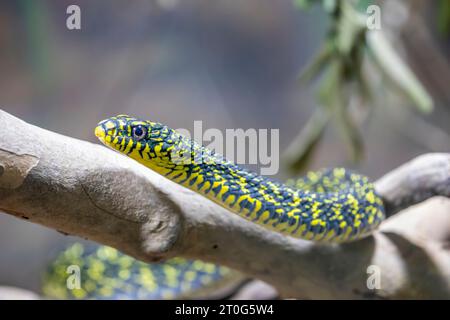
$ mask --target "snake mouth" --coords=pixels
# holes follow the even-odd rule
[[[105,141],[105,132],[104,128],[100,125],[99,125],[95,128],[95,132],[94,132],[96,137],[103,142]]]

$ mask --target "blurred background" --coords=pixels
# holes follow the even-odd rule
[[[299,74],[320,51],[331,25],[330,14],[319,4],[303,10],[303,1],[282,0],[210,1],[152,0],[43,1],[0,1],[0,105],[2,109],[30,123],[62,134],[97,143],[92,131],[98,121],[113,115],[124,113],[162,122],[174,128],[193,129],[194,120],[202,120],[205,128],[275,128],[280,130],[280,152],[286,151],[319,107],[315,83],[298,82]],[[359,161],[352,161],[347,144],[332,121],[327,123],[303,169],[337,166],[352,167],[374,179],[419,154],[435,151],[450,152],[450,82],[448,22],[446,15],[450,16],[449,1],[394,1],[382,3],[383,29],[403,61],[409,65],[435,103],[432,113],[423,114],[414,107],[414,101],[393,95],[376,85],[372,92],[373,99],[358,129],[364,148]],[[66,243],[75,240],[48,229],[0,214],[0,285],[9,285],[39,291],[41,275],[52,256]],[[81,8],[81,30],[68,30],[66,26],[66,8],[74,3]],[[283,179],[298,173],[289,170],[289,163],[283,162],[277,178]],[[373,81],[384,82],[373,68]]]

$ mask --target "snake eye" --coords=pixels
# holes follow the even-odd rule
[[[147,131],[146,127],[144,127],[140,125],[139,125],[135,127],[134,126],[132,130],[133,138],[137,140],[137,141],[141,140],[146,137]]]

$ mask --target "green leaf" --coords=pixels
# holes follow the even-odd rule
[[[354,8],[361,13],[366,14],[367,10],[367,8],[371,5],[373,5],[375,1],[371,0],[358,0],[355,5]]]
[[[364,145],[363,140],[358,128],[354,122],[352,116],[348,111],[348,99],[343,98],[336,101],[334,106],[336,118],[337,123],[345,141],[346,141],[351,153],[351,157],[353,162],[359,162],[363,158],[364,150]]]
[[[307,167],[322,137],[330,118],[329,113],[323,110],[317,109],[304,127],[291,143],[283,154],[283,160],[293,172],[298,173],[304,171]]]
[[[341,1],[339,0],[322,0],[322,4],[325,11],[329,13],[331,13],[335,11],[337,7],[338,3],[337,1]]]
[[[337,93],[337,88],[341,79],[343,68],[342,60],[340,60],[338,56],[333,56],[329,63],[319,89],[317,93],[319,102],[324,106],[332,106],[334,101],[338,98]]]
[[[293,5],[297,8],[301,10],[304,10],[309,9],[313,1],[316,1],[314,0],[293,0]]]
[[[319,98],[322,104],[328,107],[328,111],[333,115],[340,131],[351,152],[352,161],[359,161],[362,157],[364,148],[362,138],[357,127],[354,123],[350,114],[348,114],[348,110],[349,96],[346,87],[349,83],[345,82],[344,69],[344,65],[342,60],[334,59],[330,64],[327,74],[319,91]]]
[[[447,35],[450,33],[450,1],[448,0],[442,0],[439,2],[438,17],[438,23],[439,29],[442,34]]]
[[[433,108],[433,102],[431,97],[413,73],[397,54],[386,39],[381,31],[367,31],[367,45],[373,58],[377,65],[392,83],[397,86],[398,89],[412,100],[420,111],[426,113],[431,112]]]
[[[337,45],[339,49],[339,52],[345,55],[348,55],[356,45],[358,40],[361,35],[366,29],[365,21],[365,17],[359,14],[348,2],[344,1],[341,6],[342,14],[338,22],[337,29]]]
[[[332,44],[328,41],[327,41],[313,60],[301,73],[299,79],[302,82],[308,82],[312,81],[321,74],[328,64],[332,56],[333,52]]]
[[[365,52],[365,47],[359,47],[356,53],[357,59],[356,57],[357,65],[354,74],[356,82],[357,89],[356,89],[359,95],[363,100],[365,102],[370,102],[374,99],[371,88],[369,78],[364,69],[364,58],[366,57]]]

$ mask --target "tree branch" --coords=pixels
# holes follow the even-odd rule
[[[6,213],[70,234],[81,236],[116,248],[141,260],[151,262],[175,256],[201,259],[229,266],[273,285],[284,297],[309,298],[450,298],[450,257],[448,246],[450,235],[450,200],[441,198],[426,202],[420,209],[406,211],[387,220],[372,237],[357,242],[341,245],[320,245],[287,237],[268,231],[229,212],[205,198],[166,179],[128,158],[104,147],[60,135],[28,124],[0,110],[0,209]],[[385,200],[391,213],[435,195],[449,196],[450,154],[429,154],[410,162],[390,173],[376,183],[376,188]],[[381,289],[373,290],[367,289],[368,265],[376,265],[381,277]]]
[[[432,153],[420,156],[394,170],[388,173],[377,181],[375,185],[377,192],[382,196],[388,217],[406,208],[424,201],[434,196],[441,196],[450,197],[450,154],[440,153]]]

